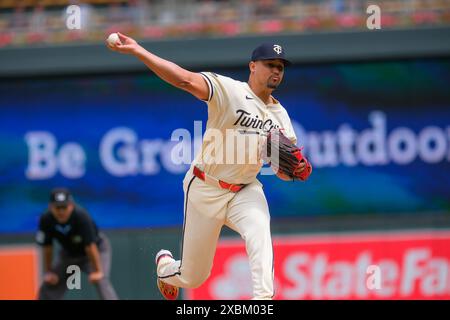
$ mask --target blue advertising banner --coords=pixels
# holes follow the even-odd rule
[[[0,82],[0,233],[35,231],[39,215],[47,205],[49,191],[56,186],[70,187],[77,201],[89,211],[100,226],[106,228],[158,227],[182,224],[183,215],[182,181],[189,164],[173,162],[173,154],[181,141],[175,137],[180,131],[193,139],[187,156],[192,160],[205,127],[207,116],[207,105],[184,92],[169,86],[151,74],[25,79]],[[382,214],[450,212],[450,59],[431,59],[299,66],[288,68],[282,85],[275,93],[291,117],[299,142],[314,168],[311,178],[305,182],[288,183],[273,176],[259,176],[267,196],[272,217],[333,215],[340,214]],[[242,81],[248,80],[248,70],[242,69],[211,70]]]

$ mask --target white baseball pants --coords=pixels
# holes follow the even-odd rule
[[[240,234],[245,241],[252,277],[254,299],[270,299],[274,296],[273,279],[273,252],[270,228],[270,216],[266,199],[261,184],[258,180],[246,186],[240,191],[235,193],[209,185],[192,174],[191,168],[183,180],[184,194],[184,214],[183,237],[181,249],[181,260],[162,258],[158,266],[157,274],[162,281],[181,288],[195,288],[199,286],[209,277],[221,228],[226,225]]]

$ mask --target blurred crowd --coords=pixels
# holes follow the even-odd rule
[[[421,27],[450,25],[450,0],[379,0],[375,1],[357,0],[133,0],[126,1],[120,0],[0,0],[0,47],[36,44],[52,44],[72,42],[94,42],[103,41],[108,33],[119,30],[140,40],[150,39],[217,37],[230,37],[243,35],[361,30],[366,29],[367,7],[371,4],[377,4],[381,9],[381,25],[383,29]],[[66,23],[68,18],[67,7],[73,4],[78,5],[80,9],[80,29],[69,29]]]

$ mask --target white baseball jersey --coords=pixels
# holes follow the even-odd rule
[[[246,243],[246,249],[249,259],[254,299],[271,299],[274,295],[274,276],[272,243],[270,229],[270,217],[268,205],[261,184],[256,177],[263,164],[259,160],[259,148],[260,136],[274,128],[283,128],[287,137],[296,142],[295,134],[286,111],[275,98],[273,103],[267,105],[257,97],[246,83],[208,72],[202,73],[209,87],[208,108],[208,121],[201,151],[193,162],[191,168],[186,174],[183,184],[185,194],[183,236],[180,261],[169,257],[162,258],[157,266],[157,273],[160,280],[173,286],[185,288],[194,288],[199,286],[208,278],[212,268],[217,243],[222,227],[226,225],[240,234]],[[192,166],[197,166],[210,176],[229,183],[247,185],[236,193],[199,179],[194,175]],[[250,138],[254,142],[243,146],[236,145],[229,149],[227,131],[231,131],[234,135],[229,139],[234,142],[236,136],[239,144],[240,137]],[[238,154],[245,154],[244,161],[238,162]]]
[[[261,137],[275,127],[284,129],[284,134],[296,144],[297,139],[287,112],[277,100],[272,97],[273,102],[267,105],[254,93],[246,82],[238,81],[228,77],[209,72],[202,72],[202,76],[206,79],[209,89],[209,96],[206,102],[208,106],[208,120],[201,151],[196,157],[192,164],[198,166],[209,175],[229,183],[238,184],[248,184],[254,181],[263,164],[260,158],[260,146],[262,141]],[[244,145],[234,142],[234,137],[230,133],[234,134]]]

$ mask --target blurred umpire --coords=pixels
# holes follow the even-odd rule
[[[67,288],[67,279],[73,272],[66,273],[68,266],[73,265],[77,266],[89,275],[89,281],[94,284],[101,299],[110,300],[118,299],[116,293],[110,282],[109,278],[111,259],[111,248],[107,237],[99,232],[95,223],[86,211],[75,203],[69,189],[59,188],[51,191],[49,206],[40,218],[39,227],[35,240],[43,247],[44,267],[44,279],[40,289],[38,298],[42,300],[47,299],[62,299]],[[61,247],[53,262],[53,239],[57,240]]]

